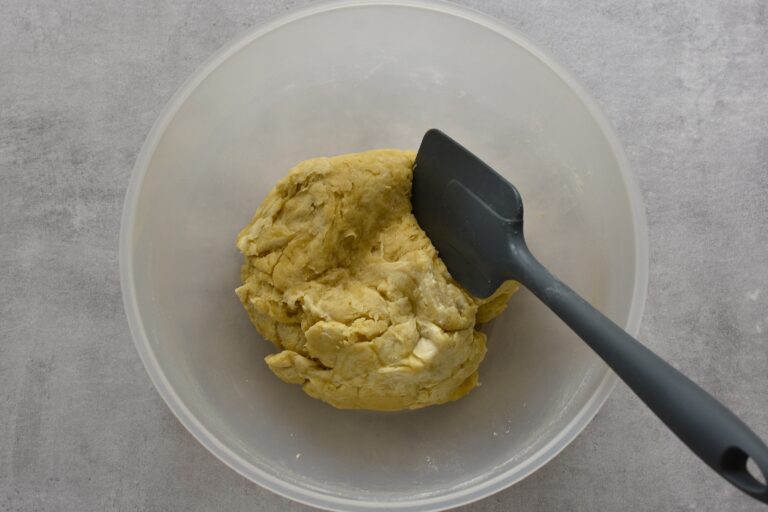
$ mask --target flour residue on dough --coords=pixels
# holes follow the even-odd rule
[[[265,358],[270,369],[285,382],[302,385],[305,392],[336,407],[381,410],[413,409],[460,398],[477,385],[478,367],[486,352],[486,335],[475,329],[476,323],[489,320],[504,310],[508,298],[517,288],[517,283],[507,282],[494,296],[484,300],[474,298],[453,280],[411,212],[410,197],[414,152],[398,150],[378,150],[327,158],[317,158],[300,163],[270,192],[247,227],[241,231],[236,242],[245,259],[241,274],[243,284],[236,291],[257,330],[277,347],[277,352]]]

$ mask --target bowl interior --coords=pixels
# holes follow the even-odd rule
[[[160,391],[183,422],[214,453],[246,476],[276,491],[319,506],[353,507],[388,502],[385,508],[456,504],[523,478],[566,445],[591,418],[610,390],[613,377],[591,351],[525,290],[515,296],[505,314],[487,326],[489,353],[481,368],[481,386],[459,402],[413,412],[389,414],[334,410],[273,377],[262,360],[273,348],[257,334],[235,296],[241,260],[233,241],[276,181],[294,164],[305,158],[385,147],[416,148],[427,128],[438,127],[467,146],[513,182],[521,192],[526,208],[526,234],[532,249],[546,265],[622,326],[642,308],[642,226],[631,206],[633,183],[627,183],[611,135],[568,81],[518,39],[481,16],[443,5],[326,5],[277,22],[244,38],[211,62],[177,97],[147,141],[129,193],[122,241],[123,275],[127,309],[142,357]]]

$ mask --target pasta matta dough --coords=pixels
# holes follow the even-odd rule
[[[477,321],[487,321],[501,313],[518,284],[508,281],[492,297],[483,300],[473,297],[453,280],[411,212],[410,200],[414,152],[388,149],[308,160],[297,165],[277,184],[257,210],[250,224],[240,232],[236,244],[246,259],[241,272],[243,284],[236,291],[257,330],[277,347],[277,352],[265,358],[270,369],[285,382],[302,385],[305,392],[336,407],[381,410],[413,409],[458,399],[477,385],[478,367],[486,352],[485,335],[475,329]]]

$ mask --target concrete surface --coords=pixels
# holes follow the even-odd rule
[[[171,94],[203,60],[239,32],[307,1],[27,1],[0,0],[0,511],[14,510],[308,510],[250,484],[204,450],[176,421],[151,385],[133,346],[123,312],[118,278],[117,239],[123,197],[135,156],[150,126]],[[763,438],[768,438],[768,12],[762,0],[727,2],[649,0],[593,3],[565,1],[476,0],[464,2],[499,18],[518,29],[564,64],[589,90],[618,131],[642,186],[650,223],[651,275],[642,339],[742,415]],[[461,510],[476,512],[516,510],[681,510],[742,511],[766,509],[732,489],[696,460],[622,384],[585,432],[555,460],[519,485]]]

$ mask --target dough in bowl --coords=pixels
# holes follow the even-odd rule
[[[486,352],[486,336],[474,327],[499,315],[518,285],[509,281],[488,299],[476,299],[454,281],[412,213],[410,200],[414,152],[389,149],[307,160],[297,165],[268,195],[247,227],[238,234],[237,246],[246,258],[241,273],[243,283],[236,292],[258,331],[275,345],[278,351],[265,359],[269,367],[282,381],[301,385],[306,393],[339,408],[386,410],[414,409],[458,399],[478,385],[478,368]]]

